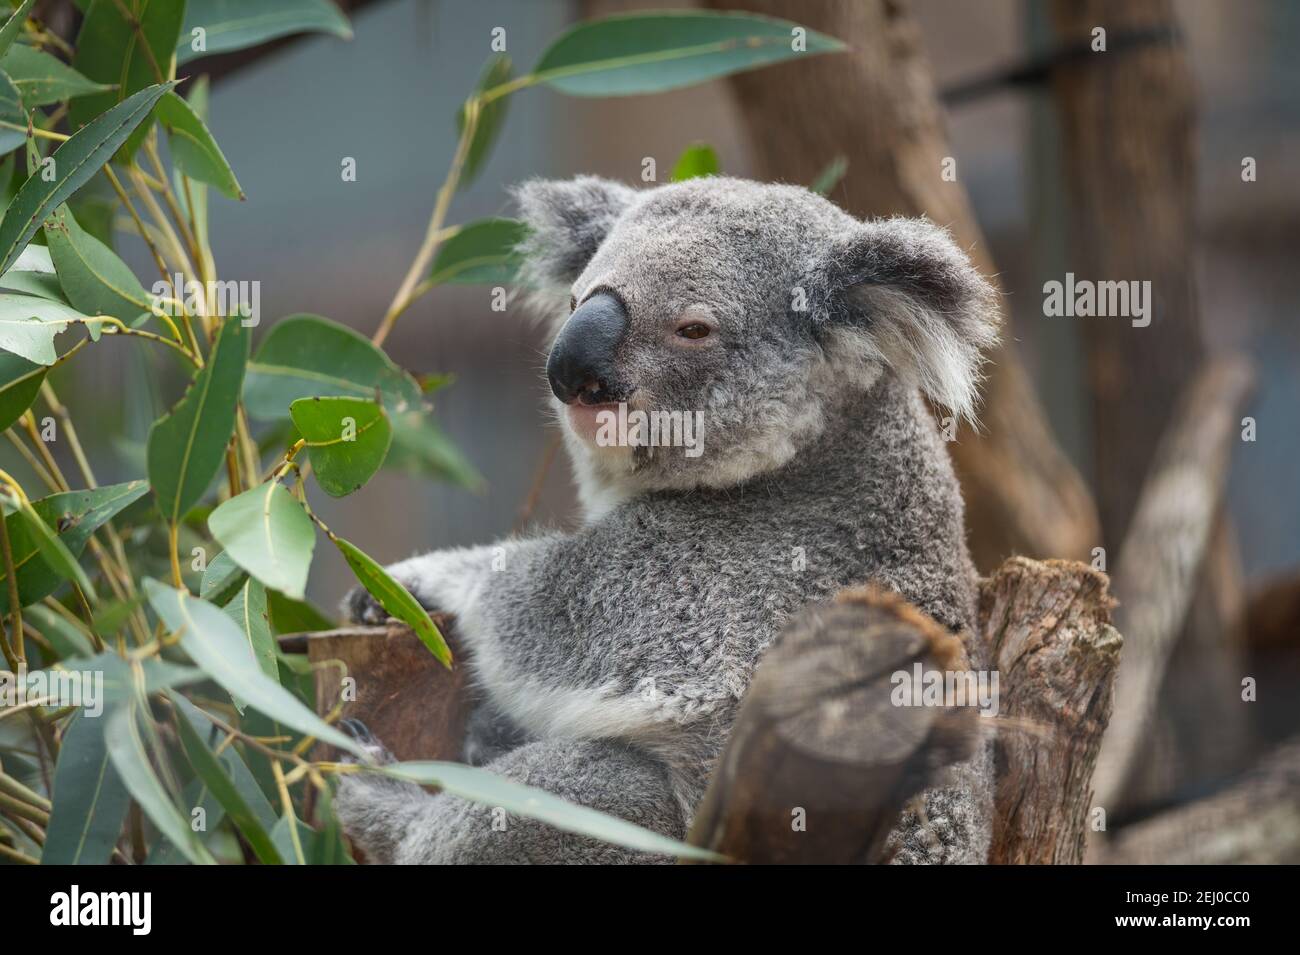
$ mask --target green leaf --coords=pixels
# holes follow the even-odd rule
[[[440,246],[431,266],[429,280],[433,284],[480,284],[503,285],[515,282],[522,257],[517,248],[526,235],[526,229],[522,222],[506,218],[493,218],[466,224]]]
[[[78,34],[72,65],[90,80],[117,86],[113,91],[77,97],[70,102],[69,120],[73,128],[85,124],[134,94],[167,80],[172,53],[178,41],[186,4],[153,0],[93,0]],[[129,159],[143,140],[148,128],[147,123],[131,131],[122,145],[120,158]]]
[[[215,864],[215,860],[201,842],[154,772],[139,723],[151,718],[138,701],[114,706],[107,715],[104,731],[112,764],[130,794],[167,839],[185,854],[190,861],[197,864]]]
[[[32,623],[52,646],[61,660],[66,661],[76,658],[94,656],[94,650],[89,636],[80,628],[58,613],[39,603],[23,609],[24,620]]]
[[[360,489],[382,466],[392,440],[392,429],[381,404],[367,399],[331,396],[299,399],[290,405],[292,420],[306,443],[317,481],[325,492],[334,497],[342,497]]]
[[[500,97],[481,107],[474,134],[469,145],[457,186],[458,191],[467,188],[477,177],[490,154],[505,119],[508,101],[508,97]],[[481,76],[475,92],[481,93],[508,82],[512,75],[512,64],[508,55],[500,54],[490,59]],[[457,131],[462,134],[464,127],[464,106],[457,112]]]
[[[297,33],[316,32],[326,33],[351,40],[352,32],[347,20],[329,0],[275,0],[274,4],[261,0],[189,0],[183,31],[176,51],[178,63],[182,64],[201,56],[254,46],[278,37]],[[205,47],[196,50],[197,39],[194,30],[202,28]]]
[[[118,513],[148,493],[148,484],[142,480],[93,489],[60,493],[32,502],[33,510],[50,526],[54,528],[71,555],[79,555],[94,531]],[[21,602],[24,607],[54,592],[63,580],[58,573],[49,567],[40,555],[37,543],[32,537],[28,521],[15,511],[5,518],[9,535]],[[0,565],[0,612],[8,612],[9,600],[5,569]]]
[[[200,586],[200,597],[222,607],[231,600],[240,589],[247,578],[247,573],[233,561],[229,554],[223,551],[209,562],[203,574]]]
[[[76,558],[56,533],[29,504],[17,508],[15,512],[25,521],[29,536],[46,565],[61,577],[76,583],[91,602],[95,600],[93,585]]]
[[[20,356],[40,365],[52,365],[58,358],[53,339],[71,325],[85,323],[88,316],[60,302],[23,294],[0,294],[0,349]]]
[[[231,559],[267,586],[298,600],[303,597],[315,541],[315,531],[311,520],[283,486],[273,480],[222,503],[208,518],[209,529]]]
[[[7,74],[21,94],[23,103],[28,109],[60,102],[73,97],[102,92],[111,88],[107,84],[94,82],[50,54],[19,44],[10,49],[0,60],[0,70]]]
[[[178,525],[183,515],[201,499],[221,467],[228,442],[234,430],[236,411],[248,357],[250,334],[236,315],[226,321],[202,369],[197,373],[189,390],[168,415],[155,423],[149,433],[147,453],[149,478],[157,496],[159,510],[170,525]]]
[[[422,399],[418,384],[366,338],[349,328],[315,315],[299,314],[282,319],[271,328],[249,364],[244,400],[249,414],[260,421],[288,417],[291,403],[301,398],[336,395],[373,398],[377,389],[390,412],[420,407]]]
[[[33,403],[45,378],[47,369],[41,365],[14,354],[0,351],[0,430],[6,429],[16,422]]]
[[[51,815],[41,859],[45,865],[107,864],[120,833],[131,798],[110,760],[104,733],[105,720],[77,714],[64,732],[55,774]]]
[[[168,132],[172,160],[177,170],[192,179],[211,184],[231,199],[244,199],[244,194],[228,162],[203,120],[191,105],[173,91],[160,100],[156,112],[157,118]]]
[[[65,204],[44,223],[44,231],[50,255],[66,298],[76,308],[89,315],[110,315],[130,324],[143,314],[152,312],[150,297],[129,267],[109,248],[82,228]]]
[[[112,650],[87,658],[75,658],[59,664],[66,671],[84,674],[93,679],[101,680],[102,702],[108,706],[129,702],[138,696],[142,688],[146,695],[203,681],[206,677],[203,672],[193,667],[181,665],[158,659],[146,659],[138,661],[138,674],[134,664],[127,661]]]
[[[543,790],[511,780],[481,768],[448,762],[414,761],[390,764],[372,770],[392,777],[438,788],[476,803],[496,807],[541,821],[560,829],[645,852],[707,860],[719,860],[717,853],[663,836],[614,816],[564,800]]]
[[[393,420],[394,435],[393,444],[385,463],[391,469],[442,479],[471,490],[480,490],[484,485],[484,478],[429,415],[416,411],[410,411],[395,416]]]
[[[61,288],[48,250],[45,246],[29,245],[9,270],[0,277],[0,288],[46,299],[71,307]]]
[[[276,659],[276,645],[271,632],[266,589],[260,582],[251,578],[247,578],[223,610],[233,620],[243,633],[262,672],[275,682],[279,683],[279,670]]]
[[[268,592],[268,603],[273,629],[276,634],[309,632],[333,629],[337,623],[311,604],[305,601],[294,600],[275,590]]]
[[[26,138],[27,113],[18,88],[6,74],[0,71],[0,154],[8,154],[24,145]]]
[[[8,271],[46,217],[91,178],[111,157],[148,115],[160,97],[173,87],[175,83],[163,83],[141,91],[99,116],[60,145],[54,154],[56,174],[54,181],[47,181],[37,172],[26,180],[11,203],[0,226],[0,273]]]
[[[451,667],[451,653],[442,635],[428,613],[402,585],[388,574],[379,564],[347,540],[334,536],[333,540],[359,581],[391,616],[404,622],[410,627],[435,657],[447,667]]]
[[[832,160],[823,170],[809,187],[810,191],[822,195],[827,195],[839,184],[848,169],[848,162],[846,157],[841,155]]]
[[[25,0],[0,27],[0,55],[4,54],[9,48],[20,33],[35,1],[36,0]]]
[[[320,719],[286,690],[263,674],[236,625],[218,608],[188,593],[176,590],[150,578],[144,578],[143,585],[151,605],[169,629],[178,633],[181,647],[199,667],[230,693],[241,698],[267,716],[292,728],[365,759],[364,751],[346,735]]]
[[[193,727],[183,711],[178,707],[175,712],[181,743],[189,763],[217,799],[248,842],[260,861],[265,864],[282,864],[282,859],[270,837],[221,764]]]
[[[686,148],[677,161],[671,173],[671,181],[676,182],[694,178],[718,175],[720,171],[720,163],[715,150],[706,143],[696,143]]]
[[[683,87],[789,59],[846,49],[841,41],[806,29],[805,50],[796,50],[796,30],[804,30],[791,22],[752,14],[680,11],[669,13],[642,13],[611,17],[578,24],[548,47],[533,72],[539,79],[563,93],[578,96],[615,96],[659,92]]]

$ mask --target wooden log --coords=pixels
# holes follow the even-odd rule
[[[999,674],[1000,729],[995,747],[995,822],[989,862],[996,864],[1078,864],[1084,856],[1093,767],[1110,714],[1112,689],[1123,640],[1108,623],[1111,606],[1106,577],[1077,562],[1011,559],[980,586],[979,624]]]
[[[1267,754],[1249,771],[1219,791],[1121,830],[1110,844],[1099,845],[1092,861],[1104,864],[1300,864],[1300,737],[1296,737]]]
[[[891,675],[920,663],[925,670],[965,670],[966,655],[958,639],[897,596],[870,588],[845,592],[833,603],[812,607],[799,615],[765,654],[746,695],[727,746],[713,774],[690,835],[691,842],[747,863],[849,863],[883,861],[885,841],[907,799],[932,783],[942,767],[970,756],[979,733],[977,712],[971,707],[897,706],[891,700]]]
[[[780,16],[845,40],[852,50],[738,75],[730,79],[761,176],[781,182],[810,183],[835,156],[849,160],[843,186],[834,196],[857,216],[924,215],[948,229],[992,282],[997,273],[963,184],[941,177],[943,160],[952,154],[930,68],[923,55],[918,26],[904,3],[893,0],[838,2],[791,0],[707,0],[708,6]],[[973,558],[982,572],[991,572],[1012,553],[1044,558],[1085,558],[1100,539],[1096,513],[1086,485],[1055,442],[1044,412],[1008,334],[991,356],[979,432],[964,427],[951,450],[963,486]]]
[[[280,637],[282,649],[304,651],[315,666],[317,712],[328,715],[341,699],[344,676],[351,679],[341,716],[359,718],[399,760],[460,760],[470,699],[465,666],[457,663],[450,670],[438,662],[410,629],[395,622],[388,626],[357,626]],[[443,614],[434,616],[455,654],[454,622]],[[314,759],[334,759],[337,755],[330,747],[319,743]]]
[[[1141,743],[1151,730],[1160,689],[1176,639],[1181,631],[1222,496],[1232,445],[1238,438],[1238,410],[1253,384],[1253,371],[1245,359],[1230,357],[1212,362],[1192,381],[1156,454],[1115,569],[1113,588],[1120,605],[1116,615],[1117,626],[1125,635],[1127,647],[1117,680],[1113,718],[1098,761],[1096,782],[1098,803],[1111,809],[1119,803]]]

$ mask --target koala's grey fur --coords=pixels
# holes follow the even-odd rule
[[[873,581],[898,593],[955,632],[974,632],[975,577],[964,538],[962,499],[943,443],[920,392],[960,417],[973,414],[983,349],[997,336],[992,290],[942,230],[922,220],[859,221],[805,189],[722,178],[699,179],[642,191],[587,176],[569,182],[527,182],[517,195],[532,235],[525,250],[532,284],[548,289],[556,332],[564,322],[563,302],[610,290],[631,316],[611,389],[637,408],[704,411],[703,455],[689,459],[680,448],[598,448],[564,427],[585,519],[574,533],[509,539],[499,545],[438,551],[389,568],[426,607],[456,614],[458,635],[483,700],[467,742],[467,757],[497,772],[676,837],[683,837],[761,654],[790,614],[845,587]],[[346,829],[373,861],[425,862],[653,860],[520,819],[494,833],[488,808],[360,774],[343,777],[337,804]],[[896,862],[984,862],[989,841],[990,761],[984,750],[905,818],[895,834]],[[674,321],[687,310],[710,315],[717,330],[698,348],[672,340]],[[361,591],[347,604],[354,619],[374,621],[384,613]],[[986,665],[978,642],[966,640],[973,667]],[[809,792],[806,810],[815,817],[818,793]]]

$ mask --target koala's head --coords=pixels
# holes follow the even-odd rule
[[[603,492],[730,486],[783,465],[828,427],[847,396],[872,388],[884,374],[902,375],[959,418],[973,415],[983,348],[997,337],[993,291],[944,231],[924,220],[896,219],[861,222],[805,188],[710,177],[640,191],[592,176],[567,181],[530,181],[516,195],[531,233],[523,249],[527,277],[555,322],[546,371],[554,402],[589,498]],[[634,435],[637,410],[667,426],[674,412],[702,425],[697,448],[649,444],[648,429]],[[619,404],[626,406],[629,444],[616,441]]]

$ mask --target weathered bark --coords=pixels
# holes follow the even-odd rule
[[[891,700],[891,675],[920,663],[926,671],[965,670],[965,655],[958,639],[895,595],[866,589],[842,593],[835,603],[813,607],[798,616],[764,655],[695,821],[689,840],[743,863],[853,863],[882,861],[885,840],[907,799],[931,783],[944,766],[968,757],[979,734],[975,709],[967,707],[896,706]]]
[[[1106,864],[1300,864],[1300,738],[1296,738],[1270,752],[1254,768],[1220,791],[1121,830],[1112,843],[1099,845],[1093,861]]]
[[[989,862],[997,864],[1028,863],[1077,864],[1083,860],[1094,764],[1110,714],[1112,690],[1123,641],[1109,623],[1111,606],[1106,577],[1079,563],[1062,561],[1037,562],[1015,557],[980,585],[980,626],[1000,676],[1000,717],[1007,727],[999,731],[996,747],[995,824]]]
[[[1237,357],[1213,362],[1192,381],[1167,434],[1160,441],[1116,567],[1112,585],[1120,605],[1115,618],[1128,643],[1116,686],[1114,714],[1098,764],[1096,782],[1099,804],[1113,808],[1123,796],[1125,784],[1141,744],[1151,730],[1161,686],[1176,639],[1181,632],[1221,499],[1232,445],[1238,435],[1237,411],[1250,389],[1254,376],[1248,363]]]
[[[902,1],[800,2],[793,0],[707,0],[709,7],[757,12],[790,19],[848,42],[852,50],[734,76],[733,85],[761,174],[768,179],[810,184],[826,164],[840,154],[849,160],[843,188],[834,194],[847,210],[859,216],[924,215],[952,230],[955,239],[991,280],[997,274],[962,183],[941,178],[942,161],[952,155],[928,64],[923,59],[917,26]],[[1013,552],[1038,557],[1085,557],[1099,541],[1098,525],[1088,489],[1055,443],[1042,407],[1007,335],[992,357],[979,431],[962,430],[952,452],[963,484],[972,549],[977,566],[988,573]]]
[[[341,716],[359,718],[399,760],[461,760],[469,697],[465,667],[458,664],[447,670],[406,626],[395,623],[390,626],[368,627],[360,626],[280,637],[281,646],[290,651],[306,650],[310,661],[316,665],[316,710],[325,716],[340,702],[344,676],[356,681],[342,707]],[[435,619],[455,652],[454,620],[438,614]],[[317,759],[335,758],[332,748],[318,743]]]

